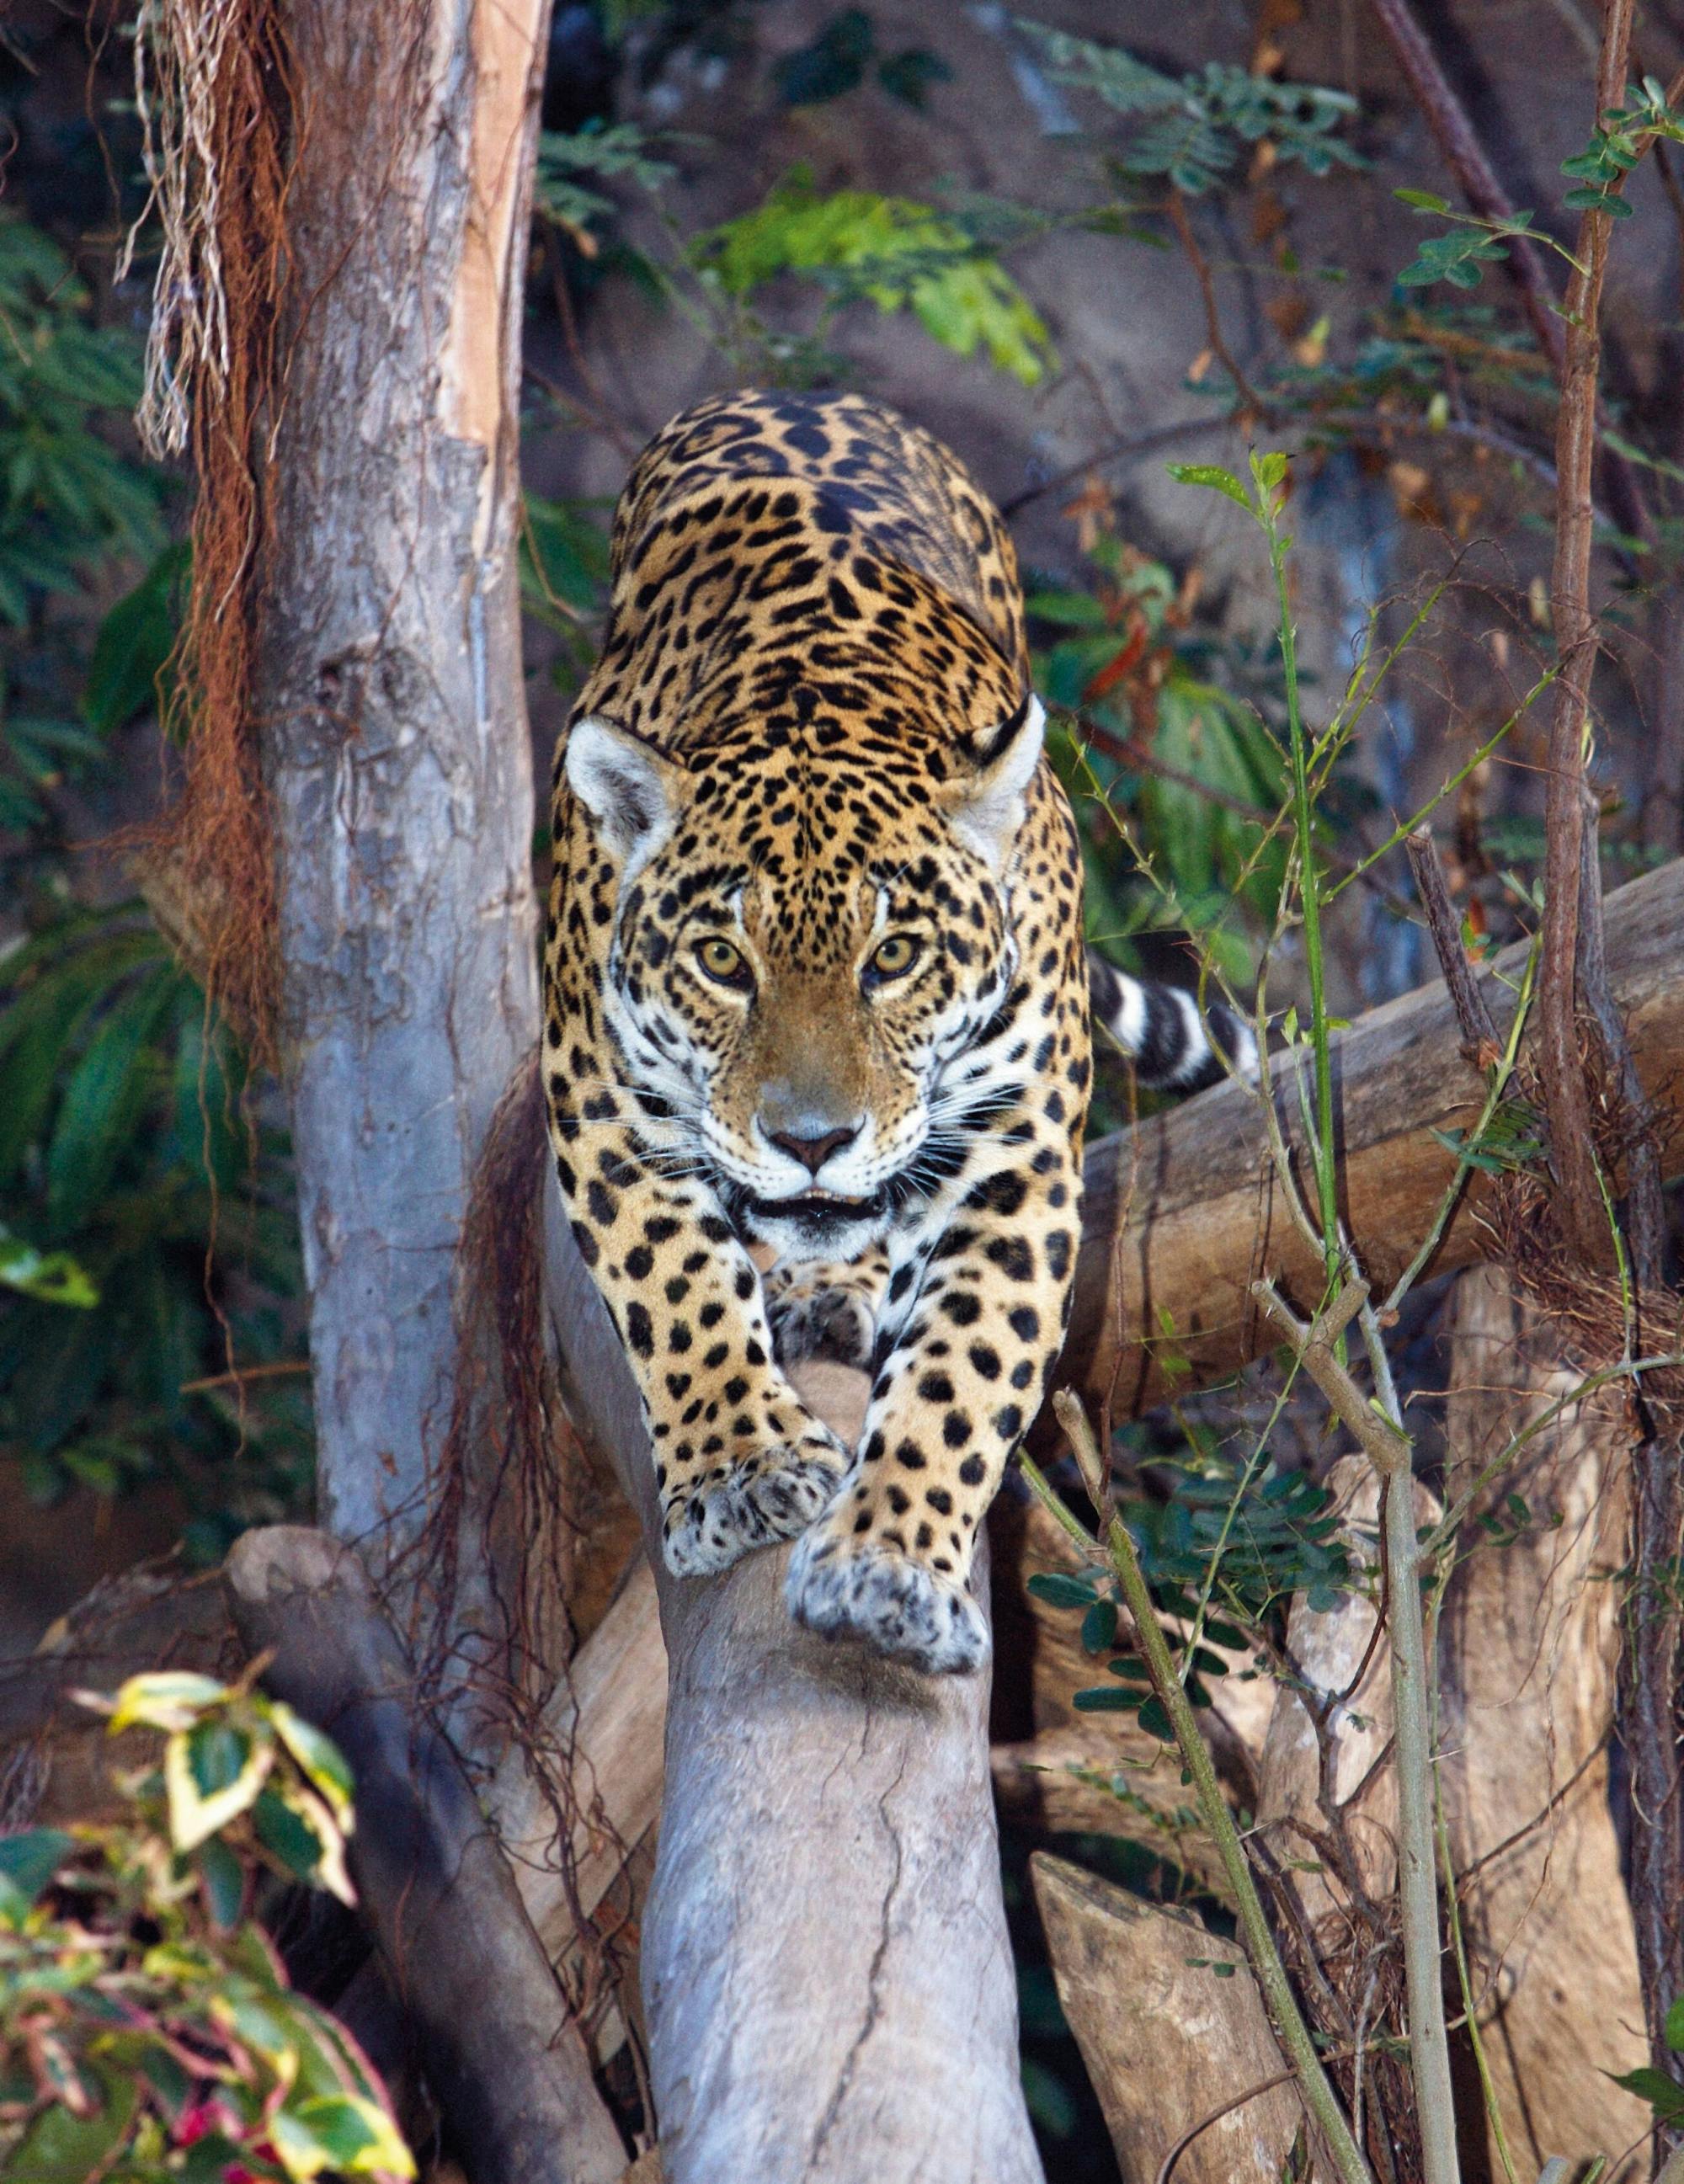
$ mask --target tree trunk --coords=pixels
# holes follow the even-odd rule
[[[788,1548],[756,1553],[717,1579],[675,1581],[662,1566],[653,1470],[635,1390],[614,1331],[567,1234],[553,1179],[547,1179],[547,1294],[574,1417],[615,1463],[643,1518],[671,1664],[660,1852],[642,1933],[641,1975],[665,2178],[678,2184],[1034,2184],[1041,2176],[1018,2086],[1014,1969],[1005,1927],[988,1763],[988,1677],[928,1679],[812,1637],[791,1623],[781,1596]],[[839,1389],[805,1390],[840,1425]]]
[[[1522,2169],[1554,2154],[1581,2163],[1602,2152],[1614,2160],[1647,2134],[1648,2107],[1611,2081],[1648,2059],[1637,1942],[1608,1792],[1609,1749],[1621,1646],[1622,1581],[1633,1485],[1625,1394],[1610,1387],[1564,1413],[1491,1484],[1474,1511],[1497,1523],[1497,1537],[1464,1535],[1469,1549],[1447,1594],[1441,1644],[1443,1792],[1479,1988],[1490,1981],[1483,2037],[1510,2153]],[[1546,1405],[1571,1390],[1580,1377],[1500,1268],[1469,1273],[1457,1286],[1453,1324],[1447,1490],[1453,1496]],[[1609,2179],[1648,2173],[1647,2151],[1638,2169],[1613,2168]],[[1516,1533],[1516,1493],[1531,1513]]]
[[[489,1115],[537,1026],[530,761],[518,617],[516,389],[532,160],[548,0],[434,0],[377,20],[335,0],[287,0],[287,28],[297,83],[296,162],[287,209],[290,263],[274,448],[259,686],[279,887],[284,1043],[309,1293],[321,1521],[342,1538],[394,1547],[420,1525],[430,1470],[452,1412],[452,1278],[464,1207]]]

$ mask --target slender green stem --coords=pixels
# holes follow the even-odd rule
[[[1203,1823],[1217,1850],[1236,1909],[1242,1936],[1273,2029],[1344,2184],[1374,2184],[1369,2169],[1297,2004],[1231,1816],[1222,1797],[1213,1763],[1157,1617],[1132,1540],[1120,1518],[1112,1509],[1101,1513],[1109,1557],[1130,1613],[1155,1691],[1170,1721]],[[1067,1390],[1054,1397],[1055,1410],[1074,1445],[1079,1435],[1086,1443],[1085,1472],[1098,1467],[1090,1429],[1079,1401]],[[1057,1497],[1026,1456],[1022,1467],[1050,1507]]]
[[[1306,740],[1301,708],[1296,655],[1296,636],[1288,589],[1286,538],[1280,532],[1274,505],[1260,492],[1277,594],[1279,628],[1287,706],[1295,822],[1298,844],[1306,961],[1310,987],[1317,1114],[1314,1150],[1324,1262],[1329,1295],[1338,1286],[1340,1273],[1336,1174],[1334,1146],[1334,1115],[1320,917],[1319,879],[1316,864]]]

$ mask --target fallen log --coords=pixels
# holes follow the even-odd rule
[[[1230,1083],[1090,1147],[1075,1306],[1064,1355],[1063,1376],[1120,1420],[1219,1379],[1274,1343],[1248,1290],[1260,1273],[1313,1304],[1322,1273],[1292,1223],[1273,1173],[1259,1102],[1249,1089]],[[1333,1039],[1333,1071],[1341,1210],[1371,1284],[1381,1294],[1410,1262],[1454,1173],[1453,1156],[1432,1133],[1472,1126],[1484,1093],[1483,1074],[1461,1055],[1455,1011],[1441,982],[1386,1004]],[[1606,904],[1607,949],[1614,1000],[1625,1018],[1644,1090],[1664,1104],[1684,1068],[1684,862],[1674,862],[1610,894]],[[1437,1249],[1432,1271],[1447,1272],[1480,1256],[1478,1213],[1488,1182],[1476,1173]],[[1480,983],[1500,1034],[1508,1031],[1525,949],[1514,946]],[[1287,1142],[1302,1162],[1305,1140],[1294,1089],[1277,1058],[1274,1102]]]
[[[524,1910],[511,1872],[453,1749],[414,1704],[412,1670],[357,1555],[321,1533],[295,1526],[248,1532],[231,1549],[224,1574],[231,1614],[249,1652],[273,1652],[265,1678],[270,1687],[336,1738],[355,1776],[358,1823],[349,1856],[363,1917],[374,1936],[389,1986],[415,2039],[428,2084],[477,2184],[613,2184],[626,2167],[620,2135],[594,2086],[586,2048]]]
[[[1174,2168],[1178,2184],[1275,2184],[1302,2126],[1301,2105],[1285,2075],[1260,1994],[1238,1944],[1215,1936],[1193,1915],[1155,1906],[1072,1864],[1037,1852],[1030,1870],[1061,2002],[1106,2118],[1124,2184],[1155,2184],[1171,2151],[1185,2142]]]

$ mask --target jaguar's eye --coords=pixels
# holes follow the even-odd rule
[[[869,972],[878,979],[893,979],[902,976],[911,970],[921,954],[921,943],[911,935],[894,934],[885,939],[873,953],[867,966]]]
[[[736,986],[746,985],[750,976],[747,966],[739,950],[728,941],[717,937],[710,937],[698,943],[695,954],[705,974],[717,982]]]

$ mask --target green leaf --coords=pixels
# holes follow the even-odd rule
[[[881,60],[877,67],[877,79],[885,92],[902,103],[921,112],[926,109],[929,90],[936,84],[952,81],[953,70],[940,56],[925,47],[908,48]]]
[[[61,1830],[41,1829],[0,1836],[0,1918],[15,1926],[50,1881],[64,1858],[75,1847],[74,1839]]]
[[[1230,471],[1218,465],[1174,463],[1167,465],[1168,474],[1179,482],[1218,492],[1224,495],[1251,513],[1255,514],[1251,499],[1239,480]]]
[[[774,65],[772,74],[786,106],[825,103],[858,87],[874,51],[874,38],[870,20],[863,9],[853,7],[832,17],[811,43],[782,58]]]
[[[178,1852],[193,1849],[251,1807],[275,1759],[275,1745],[214,1717],[170,1737],[164,1749],[164,1767],[171,1841]]]
[[[1670,2126],[1684,2122],[1684,2087],[1659,2069],[1646,2066],[1622,2075],[1603,2073],[1612,2077],[1614,2082],[1650,2104],[1658,2125]]]
[[[111,608],[102,622],[93,644],[81,704],[82,716],[99,734],[108,733],[138,713],[159,705],[160,678],[176,646],[191,554],[189,542],[182,541],[164,549],[135,588]]]
[[[1098,1599],[1089,1607],[1081,1625],[1080,1641],[1085,1652],[1095,1655],[1107,1650],[1114,1643],[1118,1617],[1116,1602],[1109,1599]]]
[[[325,2170],[351,2176],[379,2173],[404,2177],[415,2176],[415,2164],[390,2116],[372,2102],[343,2093],[316,2097],[280,2109],[272,2120],[271,2140],[291,2177],[309,2178]]]
[[[1097,1713],[1107,1712],[1133,1713],[1140,1703],[1140,1694],[1113,1686],[1088,1687],[1073,1693],[1072,1703],[1078,1711]]]
[[[98,1289],[75,1258],[66,1251],[42,1253],[0,1224],[0,1284],[41,1301],[84,1309],[91,1309],[99,1302]]]
[[[1413,188],[1396,188],[1392,193],[1396,198],[1420,211],[1440,215],[1447,214],[1451,209],[1448,201],[1436,193]]]
[[[1670,2006],[1664,2024],[1664,2037],[1668,2047],[1676,2051],[1684,2051],[1684,1994],[1680,1994]]]
[[[314,1882],[323,1857],[324,1844],[306,1818],[270,1788],[264,1788],[253,1806],[254,1825],[259,1841],[283,1867],[302,1880]]]
[[[228,1687],[214,1678],[191,1671],[170,1670],[146,1673],[125,1680],[113,1702],[109,1720],[110,1734],[136,1724],[175,1732],[190,1730],[205,1708],[222,1702],[229,1696]]]
[[[1174,1742],[1174,1732],[1161,1701],[1153,1694],[1140,1705],[1138,1717],[1141,1729],[1166,1743]]]
[[[114,2073],[102,2078],[103,2098],[94,2113],[80,2118],[64,2107],[52,2107],[41,2114],[5,2161],[5,2184],[92,2184],[113,2161],[128,2135],[139,2101],[140,2087],[135,2078]]]
[[[1061,1607],[1085,1607],[1096,1599],[1096,1580],[1091,1577],[1056,1573],[1034,1573],[1026,1581],[1026,1589],[1031,1596],[1051,1606]]]
[[[98,1029],[64,1089],[47,1157],[47,1201],[50,1217],[61,1231],[81,1223],[109,1189],[148,1093],[148,1042],[177,989],[179,973],[164,969],[141,980],[114,1006]]]
[[[324,1797],[341,1827],[349,1832],[353,1823],[354,1778],[341,1752],[331,1739],[282,1702],[273,1700],[268,1706],[269,1719],[301,1770]]]
[[[244,1901],[244,1874],[238,1858],[226,1844],[213,1836],[200,1845],[196,1860],[204,1886],[207,1907],[214,1924],[225,1930],[237,1925],[241,1916]]]

